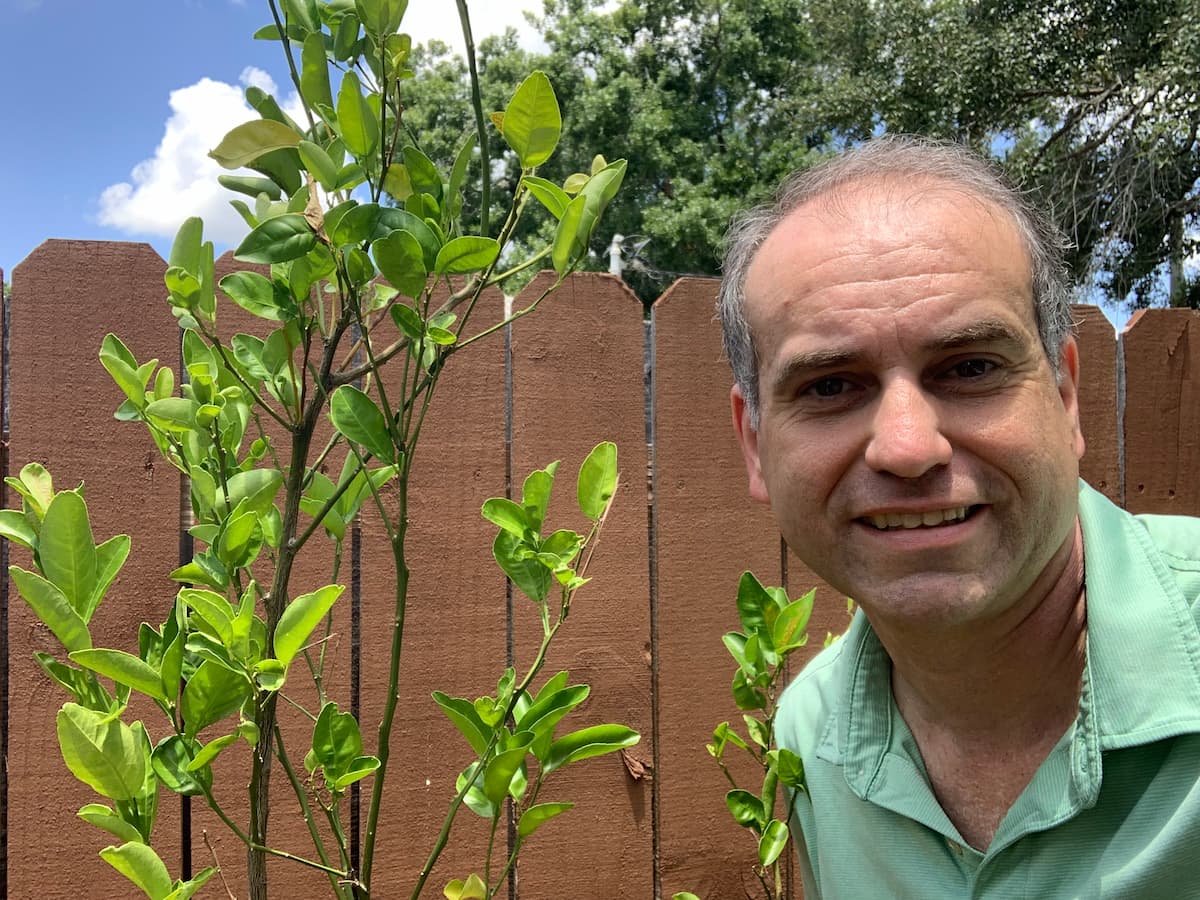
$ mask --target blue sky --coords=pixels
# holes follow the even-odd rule
[[[265,0],[21,0],[0,0],[4,39],[0,43],[0,267],[7,277],[19,262],[47,237],[147,241],[166,257],[178,223],[191,214],[205,217],[207,235],[232,243],[245,231],[228,204],[233,195],[216,185],[217,168],[205,155],[234,124],[255,117],[240,95],[249,82],[271,89],[285,106],[292,92],[279,46],[250,37],[271,18]],[[405,26],[417,42],[436,37],[461,48],[462,40],[452,0],[411,0]],[[471,10],[475,38],[516,26],[528,45],[536,39],[524,21],[521,9],[540,9],[540,0],[473,0]]]

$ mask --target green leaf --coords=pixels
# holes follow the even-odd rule
[[[493,264],[498,255],[500,248],[499,244],[495,239],[475,236],[462,236],[451,240],[442,247],[438,254],[434,271],[438,274],[463,274],[482,270]]]
[[[584,219],[587,208],[587,200],[581,195],[572,199],[564,211],[556,229],[552,252],[552,262],[556,273],[561,276],[565,275],[575,261],[585,252],[591,224],[585,226]]]
[[[223,596],[211,591],[189,588],[183,588],[178,593],[178,598],[204,620],[224,645],[231,644],[233,633],[233,609],[229,601]]]
[[[100,856],[114,868],[132,882],[152,900],[166,900],[173,890],[173,884],[165,865],[153,849],[141,842],[127,842],[119,847],[110,846],[100,850]]]
[[[91,803],[81,807],[77,814],[78,817],[126,842],[142,842],[142,838],[136,827],[116,815],[111,808],[103,804]]]
[[[200,405],[194,400],[184,397],[168,397],[149,403],[145,409],[145,413],[152,423],[165,430],[176,433],[193,431],[197,429],[197,413]]]
[[[466,881],[454,879],[447,883],[443,893],[446,900],[486,900],[488,893],[487,885],[477,874],[471,873]]]
[[[363,159],[371,154],[379,140],[378,121],[373,111],[362,94],[360,83],[356,74],[351,71],[344,75],[339,92],[337,103],[338,133],[351,153],[358,159]]]
[[[744,714],[743,719],[747,727],[747,732],[753,742],[763,749],[769,749],[771,741],[769,732],[765,723],[756,717],[749,714]]]
[[[481,720],[472,703],[462,698],[455,698],[439,691],[434,691],[431,696],[455,726],[466,739],[476,754],[481,756],[485,753],[491,731]]]
[[[578,706],[591,693],[588,685],[576,685],[555,691],[539,694],[538,699],[517,717],[517,729],[534,733],[535,739],[531,746],[532,752],[541,763],[548,757],[555,727],[570,711]]]
[[[506,498],[492,498],[484,502],[481,512],[482,517],[518,538],[523,538],[527,532],[533,530],[527,510],[522,506]]]
[[[365,778],[379,768],[379,756],[360,756],[353,759],[341,775],[337,776],[329,787],[336,791],[343,791],[356,781],[360,781]]]
[[[548,77],[542,71],[533,71],[517,89],[504,112],[502,131],[504,138],[517,155],[523,168],[530,169],[540,165],[549,159],[557,145],[562,129],[562,121],[558,103]]]
[[[296,213],[287,213],[265,220],[250,232],[235,251],[235,258],[241,261],[266,264],[285,262],[303,257],[316,245],[317,237],[303,215]]]
[[[299,596],[289,603],[280,617],[274,633],[274,656],[287,666],[308,640],[313,630],[324,618],[345,589],[343,585],[328,585],[314,592]]]
[[[256,198],[261,194],[265,194],[273,201],[278,201],[283,196],[280,188],[273,180],[263,177],[239,175],[227,175],[223,174],[218,176],[218,182],[227,189]]]
[[[327,781],[332,782],[347,771],[362,754],[362,739],[358,724],[354,716],[348,712],[339,712],[336,703],[327,702],[323,707],[314,727],[312,750],[325,772]]]
[[[493,555],[498,564],[515,586],[533,600],[537,602],[543,602],[548,595],[552,577],[550,571],[532,556],[532,551],[514,534],[506,530],[500,530],[493,543]]]
[[[70,658],[85,668],[125,685],[155,699],[164,701],[168,699],[164,691],[160,674],[157,670],[136,656],[119,650],[95,648],[75,651],[70,654]]]
[[[216,492],[216,505],[223,511],[227,501],[231,510],[236,510],[243,501],[247,501],[245,508],[261,515],[268,513],[283,482],[283,473],[276,469],[253,469],[235,474],[228,479],[228,501],[224,489],[218,488]]]
[[[40,566],[46,578],[59,588],[73,608],[87,622],[86,613],[96,580],[96,553],[85,502],[76,491],[63,491],[56,496],[46,511],[38,541],[38,555]]]
[[[203,237],[202,239],[203,221],[198,217],[189,217],[179,227],[169,256],[168,265],[192,273],[199,273],[203,256],[202,249]]]
[[[469,166],[476,148],[478,138],[474,131],[469,131],[456,155],[448,184],[447,193],[443,203],[443,227],[449,231],[451,223],[458,217],[461,210],[462,200],[462,188],[467,176]]]
[[[350,441],[362,446],[377,458],[390,463],[395,461],[395,453],[386,419],[374,402],[364,393],[351,385],[342,385],[334,391],[330,401],[330,418],[335,428]]]
[[[485,795],[492,804],[499,809],[508,794],[510,786],[527,755],[528,740],[533,736],[528,735],[525,743],[495,754],[488,762],[482,780],[482,788]]]
[[[522,487],[522,505],[526,513],[527,527],[535,533],[540,533],[544,520],[559,463],[555,461],[543,469],[531,472],[524,481]]]
[[[571,199],[562,188],[546,179],[535,176],[524,176],[523,183],[533,196],[557,219],[561,219]]]
[[[347,12],[338,19],[334,36],[334,57],[339,61],[345,61],[355,54],[355,45],[359,39],[360,29],[359,17],[352,12]]]
[[[319,31],[320,27],[320,19],[316,0],[282,0],[289,36],[293,36],[298,27],[300,40],[304,39],[308,32]]]
[[[0,511],[0,537],[10,540],[28,549],[32,550],[37,539],[37,535],[29,521],[20,511],[6,509]]]
[[[250,692],[249,685],[244,676],[234,672],[212,661],[206,660],[195,671],[184,688],[181,704],[186,736],[194,737],[206,727],[219,721],[240,708]]]
[[[774,865],[778,860],[786,846],[789,838],[788,829],[785,823],[777,819],[772,819],[767,825],[763,832],[758,845],[759,864],[765,867]]]
[[[404,164],[408,175],[408,179],[413,191],[431,196],[439,203],[442,201],[443,186],[441,177],[433,163],[428,157],[414,146],[406,145],[403,149]]]
[[[110,333],[104,337],[99,357],[102,364],[128,399],[140,409],[145,403],[145,393],[149,375],[157,363],[157,359],[139,368],[135,359],[125,345],[114,335]]]
[[[260,119],[239,125],[232,129],[208,155],[226,169],[236,169],[246,166],[265,154],[275,150],[297,147],[301,136],[296,131],[284,124],[266,119]]]
[[[377,240],[396,230],[408,231],[416,237],[421,246],[427,271],[435,268],[437,258],[444,240],[422,219],[404,209],[389,207],[383,207],[378,210],[373,238]]]
[[[302,64],[300,83],[301,94],[311,107],[319,110],[323,107],[331,111],[334,105],[331,90],[325,44],[325,36],[317,29],[312,31],[303,41],[301,58]]]
[[[740,789],[734,789],[727,793],[725,799],[726,804],[737,823],[741,826],[757,830],[762,828],[765,823],[765,812],[761,799],[747,791]]]
[[[116,535],[96,547],[96,576],[92,592],[82,613],[84,620],[90,622],[92,616],[128,557],[130,550],[131,542],[128,535]]]
[[[163,900],[190,900],[219,869],[215,866],[210,866],[197,873],[192,879],[179,883],[171,893],[166,896]]]
[[[736,703],[739,709],[745,710],[764,709],[767,705],[767,697],[748,680],[745,671],[739,668],[734,674],[731,689]]]
[[[751,572],[745,571],[738,582],[737,607],[739,616],[747,635],[765,626],[767,610],[776,605],[769,593]]]
[[[786,605],[779,613],[772,627],[773,644],[777,652],[783,654],[807,644],[806,629],[813,609],[815,594],[815,589]]]
[[[537,804],[531,807],[522,814],[518,825],[518,833],[522,839],[529,837],[547,821],[573,808],[575,803],[565,802]]]
[[[499,815],[500,811],[485,795],[481,786],[481,777],[476,777],[473,783],[464,796],[464,801],[469,808],[478,815],[486,819],[495,820]],[[475,775],[479,768],[479,762],[473,762],[457,777],[455,787],[456,791],[462,791],[467,782]]]
[[[177,735],[170,735],[158,744],[154,749],[151,760],[154,771],[163,785],[173,792],[183,796],[196,796],[204,794],[211,783],[211,771],[191,765],[194,755],[199,749],[199,744],[194,739],[190,740]]]
[[[577,496],[580,509],[584,516],[593,521],[598,521],[605,513],[616,488],[617,482],[617,448],[613,442],[602,442],[591,451],[581,467],[578,478]]]
[[[381,763],[377,757],[371,756],[359,756],[348,765],[343,773],[337,776],[333,781],[331,788],[336,791],[343,791],[352,784],[369,776],[379,768]]]
[[[338,176],[338,168],[326,151],[319,145],[306,140],[301,140],[296,148],[304,165],[325,191],[331,191],[335,189]]]
[[[424,325],[418,313],[406,304],[398,303],[389,308],[391,316],[400,331],[404,334],[415,344],[420,342],[424,335]]]
[[[87,624],[75,610],[61,590],[41,576],[14,565],[9,568],[10,576],[22,597],[37,616],[50,630],[69,652],[91,648],[92,644]]]
[[[635,745],[640,739],[639,733],[623,725],[611,724],[603,724],[582,729],[567,735],[553,742],[544,768],[546,775],[563,766],[574,762],[612,752]]]
[[[372,252],[377,267],[387,280],[403,295],[414,299],[420,297],[425,287],[427,275],[422,247],[415,235],[405,230],[395,230],[372,244]]]
[[[793,752],[785,748],[778,748],[769,755],[773,760],[780,781],[789,788],[802,789],[806,786],[804,766],[800,757]]]
[[[244,271],[230,274],[222,278],[219,283],[220,288],[231,300],[251,314],[268,320],[283,321],[295,314],[296,308],[288,292],[277,290],[276,285],[270,280],[258,273]]]
[[[148,760],[132,729],[121,722],[116,713],[103,713],[87,709],[77,704],[68,703],[61,708],[57,716],[57,731],[60,748],[67,766],[75,776],[103,796],[120,801],[132,800],[141,793],[146,776]]]
[[[33,655],[35,660],[51,679],[66,689],[77,702],[88,708],[103,711],[109,710],[112,705],[112,698],[99,682],[93,673],[61,662],[49,654],[36,651]]]
[[[237,733],[227,735],[223,735],[214,739],[194,752],[192,760],[187,766],[188,771],[195,771],[211,764],[221,751],[234,744],[241,735]]]

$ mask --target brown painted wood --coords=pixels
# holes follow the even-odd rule
[[[1081,364],[1079,395],[1080,417],[1087,450],[1081,462],[1081,477],[1116,503],[1121,503],[1116,332],[1099,307],[1076,305],[1072,310],[1075,321]]]
[[[1126,506],[1131,512],[1200,515],[1200,483],[1195,476],[1200,469],[1200,329],[1200,311],[1167,309],[1141,310],[1130,320],[1122,339],[1126,363],[1125,438],[1126,463],[1125,474]]]
[[[374,897],[407,898],[432,847],[455,792],[456,777],[474,758],[468,744],[430,697],[433,690],[471,699],[492,692],[506,664],[507,629],[504,578],[493,562],[490,548],[496,530],[479,515],[484,500],[505,492],[505,354],[503,333],[496,333],[450,359],[422,430],[414,461],[409,511],[408,563],[411,573],[398,709],[373,878]],[[395,584],[392,555],[376,514],[370,510],[363,515],[363,728],[365,745],[374,748],[387,685]],[[476,872],[483,876],[487,834],[483,820],[464,806],[457,817],[447,848],[428,881],[423,896],[439,897],[446,882]],[[502,319],[503,297],[490,291],[468,321],[468,335]],[[399,402],[402,358],[390,364],[387,387],[392,404]],[[497,870],[504,864],[505,835],[498,837]],[[364,781],[364,825],[367,796],[373,780]]]
[[[721,634],[740,629],[735,603],[739,573],[749,568],[766,584],[782,584],[780,541],[769,508],[754,503],[748,495],[743,461],[731,426],[729,392],[732,379],[722,355],[719,326],[712,320],[717,280],[688,278],[676,282],[654,305],[655,375],[654,503],[657,565],[657,695],[659,747],[655,789],[659,792],[658,845],[662,897],[687,889],[703,897],[741,897],[754,880],[750,869],[757,857],[753,838],[733,822],[722,800],[729,786],[705,748],[717,723],[728,719],[744,729],[729,689],[735,665],[723,647]],[[747,787],[754,773],[744,769]]]
[[[653,896],[652,800],[650,780],[631,774],[652,761],[649,558],[647,548],[646,453],[644,424],[643,327],[640,302],[618,278],[590,273],[577,275],[513,328],[513,425],[512,470],[515,497],[528,472],[561,459],[546,526],[587,530],[576,509],[575,490],[577,469],[593,446],[604,439],[617,442],[621,482],[588,574],[594,580],[577,593],[568,621],[551,649],[541,682],[558,670],[569,669],[573,682],[591,684],[590,698],[559,727],[559,733],[602,722],[624,723],[642,733],[642,741],[628,751],[629,767],[616,754],[588,760],[553,775],[539,800],[570,800],[577,807],[537,832],[522,855],[518,893],[521,900],[648,898]],[[513,603],[513,631],[517,670],[527,667],[542,635],[534,604],[517,591]],[[518,310],[550,285],[552,274],[543,272],[514,301]]]
[[[164,263],[147,244],[51,240],[42,244],[16,268],[13,276],[10,474],[35,459],[47,465],[59,490],[83,482],[96,541],[124,532],[132,536],[131,556],[90,623],[94,644],[137,652],[137,627],[142,620],[160,625],[175,588],[165,575],[177,566],[179,477],[161,458],[142,425],[114,422],[112,414],[124,397],[97,360],[102,339],[109,330],[120,335],[140,362],[158,356],[165,365],[175,362],[178,329],[165,304]],[[71,775],[60,757],[54,715],[69,697],[36,666],[31,653],[41,650],[65,659],[65,652],[12,590],[10,594],[9,897],[131,897],[137,890],[96,855],[113,841],[111,836],[74,817],[84,803],[103,801]],[[161,794],[155,846],[173,874],[179,875],[178,801],[165,792]],[[130,708],[145,719],[152,741],[165,736],[157,709],[135,696]],[[11,561],[28,569],[28,553],[13,547]]]

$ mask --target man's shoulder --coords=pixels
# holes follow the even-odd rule
[[[1200,518],[1178,515],[1143,514],[1134,517],[1145,529],[1156,548],[1171,568],[1188,571],[1200,571]]]
[[[803,757],[815,750],[817,744],[832,734],[831,729],[836,728],[836,715],[845,692],[845,657],[850,651],[852,627],[846,635],[836,640],[811,659],[787,687],[780,698],[776,719],[776,730],[778,743]]]

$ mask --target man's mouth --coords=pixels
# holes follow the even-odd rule
[[[974,509],[974,507],[965,506],[959,507],[927,511],[919,513],[893,513],[865,516],[860,520],[878,530],[893,530],[937,527],[948,524],[953,524],[964,521]]]

